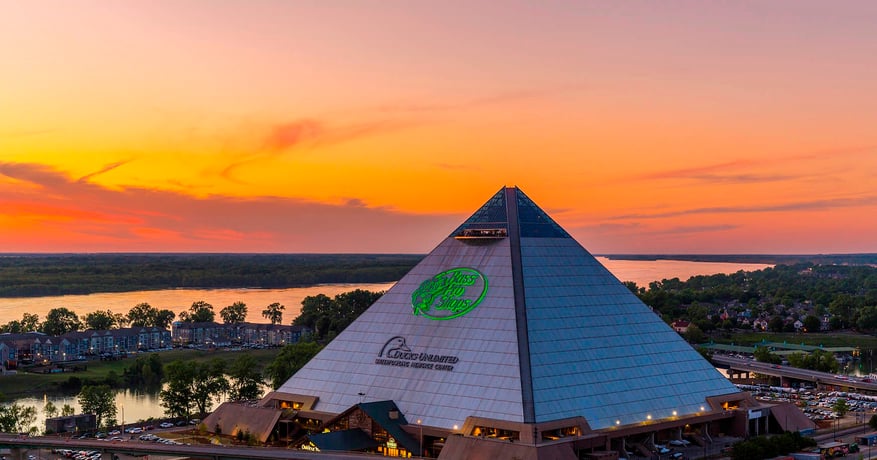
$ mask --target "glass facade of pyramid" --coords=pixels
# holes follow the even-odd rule
[[[624,427],[639,429],[645,424],[723,413],[748,398],[743,394],[518,188],[502,188],[375,303],[277,391],[282,393],[314,397],[314,413],[340,414],[365,401],[392,401],[409,421],[418,420],[418,426],[460,434],[471,440],[492,436],[538,447],[559,436],[581,439],[589,433],[608,432]],[[606,448],[613,443],[603,439]]]

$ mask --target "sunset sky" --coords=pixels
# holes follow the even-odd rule
[[[568,1],[451,1],[199,0],[41,1],[0,0],[0,252],[427,252],[504,185],[517,185],[592,253],[877,253],[877,2],[745,1]]]

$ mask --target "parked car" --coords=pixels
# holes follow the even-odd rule
[[[158,426],[161,428],[170,428],[174,426],[174,424],[170,422],[163,422]]]

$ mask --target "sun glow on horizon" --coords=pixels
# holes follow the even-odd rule
[[[877,42],[867,25],[877,20],[877,10],[868,2],[850,2],[842,7],[684,3],[685,7],[583,3],[574,5],[472,4],[466,16],[445,3],[363,2],[342,8],[267,0],[249,4],[136,0],[112,5],[86,0],[73,9],[39,2],[7,4],[0,25],[6,65],[0,79],[0,252],[112,251],[424,252],[504,185],[517,185],[594,253],[876,252],[877,193],[872,180],[877,169],[877,71],[865,58]]]

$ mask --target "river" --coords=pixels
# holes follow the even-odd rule
[[[306,287],[279,289],[168,289],[160,290],[21,298],[0,298],[0,324],[22,317],[23,313],[36,313],[42,321],[49,310],[63,306],[73,311],[81,318],[86,314],[98,310],[111,310],[116,313],[127,313],[133,306],[144,302],[161,309],[170,309],[178,315],[196,301],[205,301],[213,306],[218,315],[219,310],[238,301],[244,302],[248,307],[247,322],[268,323],[267,319],[261,316],[261,311],[270,304],[278,302],[284,305],[283,322],[288,323],[300,313],[302,299],[322,293],[330,297],[355,289],[375,291],[386,291],[395,283],[377,283],[373,284],[331,284]],[[602,257],[596,258],[621,281],[634,281],[639,287],[647,287],[651,281],[674,278],[686,280],[692,276],[760,270],[772,265],[664,260],[643,261],[639,260],[613,260]]]
[[[177,289],[27,298],[0,298],[0,324],[20,318],[24,312],[37,313],[42,320],[50,309],[58,307],[70,308],[80,316],[99,309],[109,309],[118,313],[125,313],[138,303],[146,302],[155,307],[171,309],[177,313],[185,310],[195,301],[203,300],[213,305],[216,311],[237,301],[245,302],[249,308],[247,320],[253,322],[269,322],[260,315],[262,309],[272,303],[279,302],[285,305],[283,322],[288,323],[299,314],[304,297],[322,294],[332,297],[340,293],[356,289],[364,289],[372,291],[387,291],[394,283],[372,284],[336,284],[299,288],[277,289]],[[772,265],[659,260],[654,261],[614,260],[598,257],[599,261],[621,281],[634,281],[639,286],[647,287],[650,282],[675,277],[685,280],[692,276],[759,270]],[[129,422],[162,416],[163,411],[157,394],[141,393],[125,390],[116,393],[116,403],[119,410],[118,418]],[[79,410],[76,397],[47,395],[40,398],[21,398],[14,402],[35,407],[39,413],[36,426],[45,427],[43,409],[45,402],[50,401],[60,409],[66,403]]]

